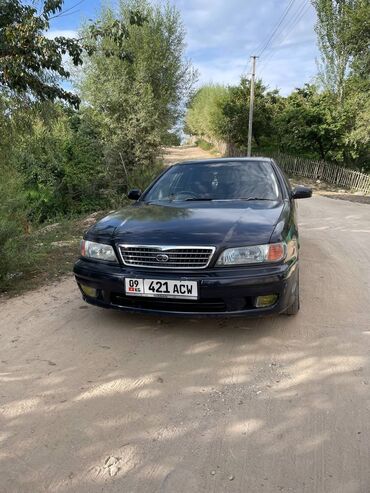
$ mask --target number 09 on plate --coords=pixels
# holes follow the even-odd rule
[[[125,294],[129,296],[140,296],[166,298],[173,298],[198,299],[198,283],[195,281],[183,281],[147,279],[125,278]]]

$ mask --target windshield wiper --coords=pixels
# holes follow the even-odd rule
[[[184,201],[212,201],[215,199],[209,198],[186,198],[188,199],[184,199]]]
[[[217,202],[226,201],[259,201],[257,200],[266,201],[276,201],[276,199],[263,198],[259,197],[243,197],[239,198],[224,199],[210,198],[188,198],[183,200],[186,201],[219,201]]]
[[[255,201],[259,200],[264,201],[276,201],[276,199],[265,198],[257,197],[243,197],[235,200],[251,201]]]

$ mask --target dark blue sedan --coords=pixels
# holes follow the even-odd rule
[[[213,160],[195,161],[177,164],[167,169],[144,192],[134,189],[127,195],[135,203],[105,217],[89,229],[81,244],[81,256],[73,269],[84,300],[98,306],[137,312],[191,316],[259,316],[275,313],[296,314],[299,309],[299,241],[296,217],[295,199],[309,197],[313,194],[309,188],[298,187],[293,190],[277,164],[269,158],[226,158]]]

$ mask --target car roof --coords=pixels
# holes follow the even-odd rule
[[[176,165],[197,164],[219,163],[228,162],[251,162],[260,161],[258,162],[265,161],[272,162],[272,159],[269,157],[225,157],[223,158],[212,158],[200,160],[195,160],[183,161],[175,163]]]

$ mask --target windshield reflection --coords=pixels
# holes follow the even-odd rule
[[[142,199],[146,202],[201,201],[269,200],[274,201],[278,200],[280,196],[278,182],[271,164],[266,161],[222,161],[224,162],[190,163],[178,164],[169,169],[148,192]]]

